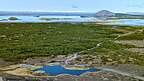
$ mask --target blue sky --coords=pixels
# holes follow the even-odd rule
[[[109,10],[115,12],[144,12],[144,0],[0,0],[0,11],[82,11],[95,12],[101,10]]]

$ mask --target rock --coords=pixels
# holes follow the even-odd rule
[[[119,63],[116,61],[112,61],[114,62],[106,62],[106,65],[117,65]]]
[[[110,79],[106,78],[103,78],[104,81],[108,81]]]
[[[89,60],[88,65],[92,65],[93,63],[94,62],[90,61]]]
[[[127,61],[124,59],[120,59],[119,62],[123,64]]]
[[[134,62],[134,58],[129,57],[128,62]]]
[[[41,76],[48,75],[44,72],[46,71],[36,71],[32,73],[33,75],[37,76]]]
[[[107,61],[112,62],[113,60],[114,59],[108,58]]]
[[[1,35],[0,37],[4,38],[8,36],[5,35]]]
[[[20,67],[23,68],[31,69],[31,68],[35,67],[35,66],[27,64],[20,64]]]
[[[4,81],[2,77],[0,77],[0,81]]]
[[[89,76],[96,76],[98,74],[95,72],[91,73],[88,73]]]
[[[2,77],[2,81],[26,81],[24,77],[22,77],[11,75],[5,75]]]

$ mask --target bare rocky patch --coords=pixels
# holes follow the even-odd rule
[[[143,49],[144,45],[144,40],[118,40],[114,42],[117,43],[125,45],[133,45],[137,47],[135,48],[128,48],[125,50],[133,52],[142,53],[140,54],[144,53],[144,47]]]
[[[130,49],[125,49],[132,52],[135,52],[143,54],[144,52],[144,48],[128,48]]]
[[[130,45],[134,45],[138,47],[144,47],[144,40],[118,40],[116,41],[115,42],[115,43],[126,44]]]
[[[13,62],[8,62],[0,58],[0,67],[8,66],[14,64]]]

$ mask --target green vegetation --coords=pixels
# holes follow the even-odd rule
[[[19,19],[15,17],[12,17],[8,18],[8,20],[17,20]]]
[[[137,53],[135,53],[125,50],[127,48],[135,48],[135,46],[131,45],[127,45],[117,44],[111,41],[107,41],[105,42],[99,47],[95,49],[88,51],[87,51],[81,54],[86,54],[87,56],[87,54],[99,56],[102,60],[104,64],[110,62],[115,62],[119,64],[128,64],[126,63],[133,64],[144,65],[144,55]]]
[[[140,64],[140,65],[144,64],[144,59],[143,61],[144,56],[139,54],[133,53],[125,50],[123,49],[129,48],[133,48],[136,46],[130,45],[126,45],[118,44],[114,43],[115,38],[120,34],[124,34],[125,32],[119,30],[129,30],[127,29],[122,27],[114,28],[112,26],[108,25],[101,25],[81,23],[77,24],[63,23],[0,23],[0,57],[8,61],[21,61],[21,60],[33,57],[40,57],[54,55],[62,55],[73,54],[73,53],[89,49],[95,47],[99,43],[103,43],[100,47],[87,51],[81,54],[89,54],[96,55],[102,57],[103,61],[106,62],[106,58],[110,58],[114,60],[115,61],[119,61],[119,63],[129,63]],[[137,59],[133,61],[129,61],[132,59]]]
[[[124,36],[123,36],[118,39],[125,40],[144,40],[144,31],[142,30],[143,31],[138,31],[134,33]]]
[[[72,53],[81,51],[96,46],[99,42],[110,39],[112,39],[117,36],[113,34],[113,32],[116,33],[114,29],[113,31],[110,27],[110,26],[105,27],[105,26],[86,25],[80,24],[66,24],[61,23],[61,24],[54,23],[50,24],[42,23],[37,24],[37,23],[32,24],[18,23],[1,23],[0,26],[0,57],[4,58],[7,60],[25,59],[31,57],[44,56],[53,55],[68,54],[72,54]]]

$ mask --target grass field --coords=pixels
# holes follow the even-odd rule
[[[53,55],[66,55],[92,48],[96,46],[97,44],[102,42],[102,44],[100,47],[87,51],[81,54],[90,54],[100,56],[103,58],[103,62],[108,60],[105,58],[110,58],[114,61],[119,61],[119,63],[132,63],[142,65],[144,64],[144,55],[140,55],[135,53],[124,50],[124,49],[128,48],[132,48],[136,46],[130,45],[125,45],[114,43],[115,39],[118,35],[124,34],[126,32],[121,31],[122,29],[128,31],[128,29],[127,29],[123,27],[113,28],[113,26],[103,25],[89,24],[81,23],[77,24],[63,23],[0,23],[0,58],[2,58],[7,61],[21,61],[28,58],[35,57],[43,57]],[[129,60],[134,59],[134,62]],[[129,30],[130,31],[132,31],[133,30]]]

